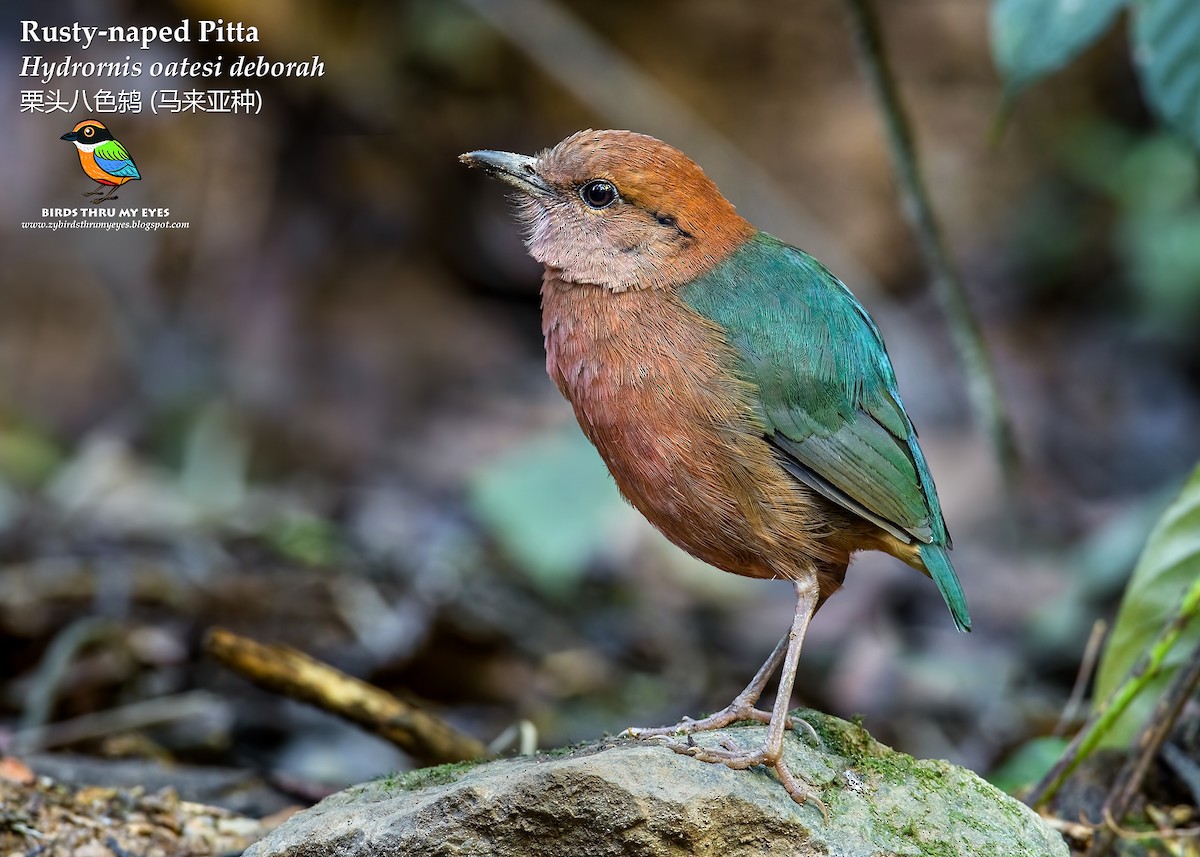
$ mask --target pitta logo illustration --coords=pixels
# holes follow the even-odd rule
[[[115,193],[118,187],[132,180],[141,180],[141,175],[124,146],[114,138],[105,125],[95,119],[86,119],[75,125],[71,132],[62,135],[61,139],[74,143],[79,157],[80,164],[85,174],[100,185],[99,189],[84,193],[83,196],[97,196],[91,202],[98,204],[116,198]]]

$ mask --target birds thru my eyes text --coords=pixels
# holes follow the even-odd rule
[[[42,218],[89,217],[130,217],[165,218],[170,216],[170,209],[154,207],[130,208],[86,208],[42,208],[41,213]]]

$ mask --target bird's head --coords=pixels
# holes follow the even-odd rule
[[[627,131],[588,131],[574,134],[552,148],[532,157],[499,151],[476,151],[459,156],[462,163],[485,170],[518,190],[518,216],[525,226],[530,254],[566,281],[601,286],[615,292],[644,288],[671,288],[685,284],[718,264],[754,234],[754,228],[738,214],[703,171],[682,152],[652,137]]]
[[[95,119],[88,119],[77,123],[71,131],[63,135],[60,139],[72,142],[79,148],[90,147],[113,138],[105,125]]]

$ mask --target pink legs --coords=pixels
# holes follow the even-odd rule
[[[800,653],[809,622],[818,604],[819,592],[816,578],[814,574],[809,579],[795,582],[797,605],[791,627],[750,683],[725,709],[701,720],[687,719],[672,727],[652,729],[630,728],[627,733],[635,737],[663,737],[721,728],[739,720],[749,719],[768,724],[767,740],[758,749],[744,750],[726,743],[725,749],[699,747],[692,742],[670,741],[667,745],[677,752],[707,762],[720,763],[737,770],[763,765],[773,769],[791,797],[802,804],[811,798],[819,805],[824,815],[828,816],[825,806],[811,794],[783,763],[783,736],[789,726],[788,709]],[[782,670],[777,698],[770,713],[755,707],[764,687],[782,662]]]

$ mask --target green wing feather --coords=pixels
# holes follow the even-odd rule
[[[971,626],[965,598],[945,551],[951,546],[932,479],[897,390],[896,379],[880,335],[872,320],[847,288],[814,258],[761,232],[721,264],[680,291],[681,297],[697,312],[720,325],[740,355],[744,377],[756,385],[768,440],[780,451],[782,464],[793,476],[845,508],[873,522],[906,543],[914,542],[960,628]]]
[[[130,160],[129,156],[127,151],[121,143],[114,139],[101,142],[94,150],[96,154],[108,160],[119,161]]]

